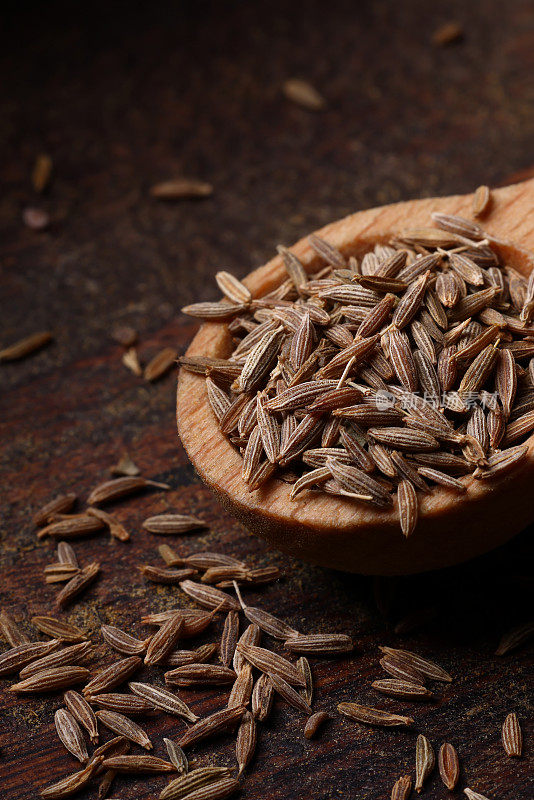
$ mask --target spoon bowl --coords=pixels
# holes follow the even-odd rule
[[[533,520],[532,483],[534,476],[534,435],[528,441],[528,455],[516,471],[490,482],[465,477],[466,492],[460,495],[442,487],[435,487],[430,494],[421,496],[419,519],[415,532],[406,539],[400,532],[397,504],[387,511],[321,492],[306,492],[291,501],[291,485],[274,478],[260,489],[250,492],[241,477],[242,459],[220,431],[208,402],[204,376],[180,370],[177,397],[177,426],[184,448],[200,477],[213,491],[222,505],[249,529],[277,549],[310,563],[362,574],[387,575],[409,574],[445,567],[473,558],[509,540]],[[471,216],[472,194],[405,202],[359,212],[324,227],[316,233],[339,249],[345,256],[359,256],[380,242],[386,242],[409,227],[427,226],[433,212]],[[493,191],[491,211],[481,225],[500,242],[494,245],[502,260],[526,276],[534,266],[530,249],[534,249],[534,179]],[[206,323],[200,328],[186,355],[227,358],[233,350],[232,340],[225,324]],[[279,255],[252,273],[243,281],[255,298],[273,290],[288,277]],[[304,238],[291,248],[309,273],[319,268],[319,258]]]

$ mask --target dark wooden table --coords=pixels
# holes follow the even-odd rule
[[[248,595],[302,630],[338,630],[353,633],[358,647],[351,658],[314,661],[317,705],[335,716],[315,743],[302,738],[302,716],[280,704],[265,728],[241,796],[252,799],[387,798],[396,777],[413,770],[416,730],[426,733],[436,749],[444,740],[456,745],[462,762],[461,782],[496,800],[532,798],[532,723],[528,717],[528,681],[533,663],[526,647],[500,659],[492,655],[503,631],[529,618],[532,555],[528,531],[497,553],[443,573],[385,582],[313,568],[270,551],[223,512],[195,476],[177,440],[174,419],[174,376],[149,386],[121,365],[122,348],[109,337],[114,323],[131,324],[140,331],[140,356],[144,362],[166,344],[184,350],[196,327],[178,314],[181,304],[217,296],[212,274],[225,267],[240,275],[265,261],[278,242],[289,244],[306,232],[356,209],[414,197],[469,191],[482,182],[496,184],[532,173],[534,124],[532,82],[532,5],[527,1],[365,2],[210,4],[92,4],[74,19],[72,3],[26,5],[7,12],[2,26],[0,132],[4,162],[1,194],[2,340],[5,344],[42,328],[54,329],[55,343],[28,360],[1,366],[2,566],[0,600],[30,634],[29,616],[50,612],[56,590],[44,583],[42,569],[54,557],[51,543],[37,543],[30,514],[56,493],[71,489],[83,498],[127,449],[146,475],[172,484],[171,492],[147,494],[115,506],[133,536],[126,546],[101,535],[75,545],[82,561],[101,560],[102,578],[64,616],[94,634],[98,657],[112,660],[97,631],[102,622],[141,634],[140,614],[168,606],[180,592],[146,585],[137,566],[157,562],[157,539],[140,528],[145,516],[167,509],[191,511],[210,523],[209,533],[173,539],[178,551],[223,550],[259,564],[278,564],[286,577],[278,584]],[[44,786],[77,767],[56,738],[52,719],[61,697],[14,700],[1,681],[0,796],[9,800],[30,800]],[[378,644],[409,647],[443,664],[456,679],[433,703],[416,706],[376,697],[368,684],[380,675]],[[348,699],[415,714],[415,731],[382,731],[358,726],[336,716],[336,703]],[[151,184],[183,173],[210,181],[213,198],[165,205],[149,199]],[[309,79],[327,99],[327,110],[316,115],[289,103],[280,93],[281,82],[293,75]],[[517,711],[525,734],[525,758],[508,760],[500,743],[500,726],[508,712]],[[55,171],[49,194],[36,198],[29,177],[36,154],[50,153]],[[402,636],[394,633],[395,623],[414,608],[436,606],[438,616],[425,628]],[[156,798],[164,780],[117,781],[114,797]],[[432,47],[430,37],[437,26],[456,18],[463,24],[465,40],[447,48]],[[233,742],[226,738],[196,749],[200,763],[232,761]],[[37,234],[22,225],[21,210],[35,204],[52,214],[51,229]],[[177,735],[183,726],[162,715],[146,722],[158,755],[163,755],[161,735]],[[223,706],[224,694],[183,692],[201,715]],[[441,799],[446,793],[435,772],[424,794]]]

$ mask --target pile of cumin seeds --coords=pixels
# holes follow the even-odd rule
[[[279,246],[288,277],[274,292],[253,299],[249,289],[225,271],[216,275],[224,300],[184,307],[184,313],[209,321],[226,321],[235,345],[230,358],[181,357],[182,368],[205,375],[209,402],[221,430],[243,458],[242,477],[251,492],[275,477],[292,484],[291,499],[305,492],[325,492],[382,509],[396,504],[402,531],[407,537],[416,528],[420,496],[438,485],[459,493],[466,491],[465,475],[489,482],[517,467],[527,456],[526,440],[534,428],[534,272],[528,280],[500,258],[493,239],[475,222],[456,216],[433,214],[434,227],[410,229],[387,244],[378,244],[359,259],[348,257],[313,233],[308,240],[320,261],[318,270],[309,276],[294,252]]]

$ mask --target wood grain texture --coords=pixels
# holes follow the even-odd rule
[[[418,525],[408,540],[400,534],[398,506],[386,511],[322,493],[305,493],[296,500],[290,500],[291,486],[279,480],[268,481],[260,490],[250,492],[241,475],[242,458],[222,434],[209,405],[204,377],[181,369],[177,395],[177,415],[180,437],[197,471],[227,509],[276,548],[312,563],[365,574],[386,575],[408,574],[449,566],[473,557],[507,541],[533,520],[534,511],[529,493],[534,471],[534,436],[530,438],[531,447],[524,467],[494,483],[469,478],[463,496],[440,487],[421,498]],[[410,227],[429,225],[433,211],[470,217],[472,195],[411,201],[359,212],[324,227],[317,233],[348,257],[360,257],[377,242],[388,241]],[[486,232],[504,242],[496,246],[502,258],[527,276],[534,267],[534,179],[494,191],[492,215],[485,225]],[[227,357],[233,348],[226,325],[209,323],[202,326],[186,353],[191,356]],[[287,277],[281,257],[277,256],[243,280],[255,298],[273,290]],[[315,271],[321,262],[305,238],[291,247],[307,271]],[[512,520],[509,516],[509,507],[515,508]]]
[[[55,494],[72,489],[83,499],[127,448],[145,476],[171,483],[170,493],[148,493],[110,508],[133,534],[124,546],[103,534],[75,545],[82,563],[101,560],[102,575],[80,602],[61,616],[91,633],[106,664],[115,658],[96,633],[102,623],[117,625],[142,638],[147,632],[138,617],[177,602],[177,588],[147,586],[136,566],[156,562],[158,539],[140,527],[147,516],[172,510],[198,515],[211,524],[209,532],[169,539],[179,553],[220,549],[260,565],[277,564],[286,575],[281,583],[246,596],[302,631],[339,630],[355,636],[356,653],[342,660],[312,660],[317,687],[315,707],[335,717],[311,743],[299,735],[305,720],[279,703],[260,733],[258,750],[241,796],[246,800],[355,797],[365,800],[387,797],[397,776],[412,772],[416,732],[426,733],[436,749],[446,740],[457,748],[462,765],[461,782],[497,800],[530,799],[529,768],[534,732],[528,706],[528,680],[533,664],[527,647],[498,660],[492,654],[503,631],[527,619],[532,583],[531,530],[492,554],[458,568],[373,585],[371,580],[309,566],[269,550],[223,511],[194,473],[176,438],[174,375],[148,386],[121,366],[122,349],[108,336],[113,323],[130,324],[140,330],[140,357],[145,364],[163,346],[187,347],[197,325],[175,315],[180,305],[219,296],[212,277],[217,269],[229,269],[241,277],[268,259],[279,241],[290,245],[308,232],[358,210],[410,198],[470,192],[481,183],[509,183],[508,175],[531,169],[534,125],[529,103],[530,4],[526,2],[373,3],[311,3],[304,14],[297,4],[262,1],[220,11],[215,3],[156,4],[149,10],[95,3],[77,20],[70,5],[57,2],[7,9],[1,31],[0,138],[4,155],[0,198],[2,346],[36,330],[54,329],[55,343],[26,361],[2,366],[0,401],[2,524],[0,600],[33,636],[29,616],[49,614],[56,589],[43,583],[42,568],[52,557],[52,544],[36,542],[30,516]],[[35,800],[41,788],[78,767],[56,739],[52,720],[61,698],[15,699],[0,682],[0,796],[9,800]],[[347,700],[379,705],[368,684],[380,676],[378,643],[411,648],[443,664],[456,680],[437,702],[420,707],[383,698],[380,706],[417,717],[415,732],[364,729],[336,716],[336,704]],[[147,197],[151,185],[185,173],[214,184],[212,199],[165,205]],[[280,84],[292,75],[306,77],[328,98],[327,111],[313,115],[282,98]],[[516,710],[525,737],[525,757],[508,760],[499,741],[503,719]],[[421,603],[439,607],[431,627],[402,637],[393,633],[394,622]],[[153,800],[166,780],[121,778],[111,795],[128,800]],[[33,194],[29,178],[36,154],[49,152],[55,164],[50,192],[41,198]],[[155,756],[166,757],[161,737],[179,738],[182,723],[158,715],[140,720],[155,743]],[[435,51],[427,44],[434,28],[454,17],[467,29],[464,43]],[[235,742],[223,739],[193,749],[200,762],[232,763]],[[183,691],[184,699],[202,716],[222,708],[228,693]],[[40,234],[24,228],[19,215],[28,203],[43,206],[52,216],[52,228]],[[424,797],[443,799],[443,789],[435,772]],[[82,800],[96,796],[93,788],[79,795]]]

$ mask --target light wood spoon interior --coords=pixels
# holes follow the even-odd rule
[[[354,501],[317,492],[306,492],[290,501],[291,486],[274,478],[258,491],[250,492],[241,477],[241,458],[221,433],[208,403],[204,377],[181,369],[177,397],[178,430],[184,446],[198,474],[213,491],[223,506],[273,547],[311,563],[357,573],[383,575],[408,574],[444,567],[475,557],[509,540],[534,519],[534,436],[530,437],[528,457],[514,472],[496,481],[481,481],[466,477],[467,492],[463,496],[438,486],[420,498],[420,516],[416,530],[407,540],[400,532],[397,504],[390,510],[378,510]],[[472,194],[404,202],[355,213],[315,232],[348,256],[362,254],[379,242],[385,242],[408,228],[431,225],[431,213],[437,211],[471,218]],[[531,271],[534,245],[534,179],[493,191],[491,211],[481,224],[488,233],[506,243],[495,246],[504,262],[526,275]],[[186,353],[191,356],[229,357],[233,346],[225,324],[203,324]],[[274,290],[288,276],[278,255],[243,281],[255,297]],[[291,248],[309,272],[319,269],[320,261],[304,238]]]

